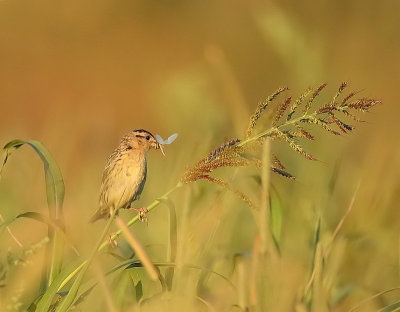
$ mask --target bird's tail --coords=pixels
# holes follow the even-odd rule
[[[90,218],[89,222],[92,223],[96,222],[96,221],[101,219],[105,219],[107,218],[107,214],[103,213],[105,212],[101,210],[103,209],[98,209],[94,215]]]

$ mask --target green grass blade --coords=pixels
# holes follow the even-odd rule
[[[90,293],[93,288],[97,286],[98,282],[92,279],[90,279],[85,282],[81,284],[73,302],[73,304],[77,304],[84,299],[86,295]],[[85,262],[70,272],[62,281],[57,283],[58,289],[54,294],[48,294],[48,296],[54,296],[57,291],[60,295],[65,296],[69,294],[71,290],[70,291],[60,292],[61,288],[75,276],[88,262]],[[136,262],[138,260],[127,260],[118,264],[104,274],[107,276],[121,269],[125,269],[131,264]],[[47,291],[46,294],[47,295]]]
[[[396,292],[400,290],[400,287],[395,287],[377,293],[371,296],[360,302],[355,306],[350,309],[349,312],[360,311],[361,306],[365,305],[365,304],[377,299],[384,295],[392,292]],[[383,309],[390,307],[388,306],[384,308]],[[395,305],[397,303],[396,301]]]
[[[82,284],[82,285],[79,290],[77,297],[79,298],[92,289],[98,284],[98,282],[91,279]],[[107,276],[122,269],[125,270],[129,265],[133,263],[138,260],[126,260],[116,265],[104,274]]]
[[[62,270],[56,277],[53,281],[52,283],[47,289],[38,303],[35,311],[38,312],[47,312],[49,309],[53,301],[54,296],[57,294],[59,288],[63,283],[66,279],[69,279],[69,276],[74,273],[76,268],[76,264],[75,263],[69,265]]]
[[[168,243],[167,262],[175,262],[176,257],[177,245],[177,219],[175,207],[174,203],[170,200],[165,200],[168,207],[169,217],[169,239]],[[166,282],[168,290],[171,290],[172,286],[172,282],[174,273],[174,267],[169,267],[166,269],[165,276]]]
[[[323,248],[321,243],[319,242],[316,247],[316,251],[315,256],[313,272],[314,272],[314,277],[312,287],[311,310],[313,312],[328,312],[329,310],[328,304],[326,296],[326,291],[325,286],[323,282],[324,276],[324,261]]]
[[[50,219],[56,220],[63,228],[63,218],[62,209],[65,191],[64,184],[61,172],[55,160],[49,152],[40,142],[33,140],[26,141],[20,140],[14,140],[7,143],[3,149],[4,157],[0,171],[0,175],[11,153],[11,152],[26,144],[30,146],[38,155],[41,159],[43,163],[45,176],[46,192]],[[42,279],[42,287],[43,289],[48,287],[61,270],[64,247],[64,242],[59,232],[55,231],[53,228],[49,227],[48,234],[51,241],[46,251],[46,257],[50,257],[49,266],[45,265],[43,270]]]
[[[317,261],[316,259],[317,257],[317,248],[320,243],[321,221],[321,217],[318,217],[318,218],[314,235],[313,247],[313,251],[311,259],[309,278],[309,280],[306,286],[302,297],[302,302],[306,304],[309,299],[310,301],[310,292],[314,282],[316,265]]]
[[[63,224],[58,224],[57,220],[52,220],[48,217],[42,214],[35,212],[26,212],[16,216],[14,220],[20,218],[28,218],[47,224],[49,228],[53,229],[53,230],[57,231],[58,235],[56,237],[61,240],[62,238],[62,241],[58,243],[55,242],[54,246],[64,246],[64,242],[66,242],[69,246],[75,253],[78,257],[80,255],[78,251],[74,246],[67,236],[62,225]]]
[[[44,167],[46,183],[47,200],[49,205],[50,211],[50,217],[57,219],[61,219],[62,215],[62,206],[64,198],[65,191],[64,184],[61,172],[57,164],[52,156],[49,152],[40,142],[33,140],[26,141],[20,140],[14,140],[9,142],[4,146],[3,151],[5,152],[5,156],[0,173],[3,169],[12,151],[19,148],[25,144],[27,144],[32,147],[41,159],[43,163]]]
[[[391,312],[400,311],[400,301],[398,301],[396,302],[391,304],[379,310],[379,312]]]
[[[270,224],[272,235],[277,249],[279,252],[280,248],[279,245],[281,237],[282,223],[283,217],[282,202],[276,189],[271,185],[270,198],[270,211],[271,217]]]
[[[74,303],[78,299],[77,295],[82,283],[83,278],[88,268],[94,259],[100,247],[110,228],[116,214],[117,210],[115,209],[108,220],[104,228],[99,240],[96,245],[87,261],[85,261],[77,276],[70,289],[67,295],[57,308],[55,312],[66,312]]]
[[[182,268],[189,269],[193,269],[210,273],[223,279],[232,289],[232,290],[236,291],[236,287],[229,278],[221,274],[206,267],[197,266],[197,265],[186,264],[182,266]],[[155,263],[154,261],[154,265],[159,268],[164,267],[177,267],[176,263],[156,262]],[[139,260],[135,260],[125,269],[129,269],[138,267],[142,267],[142,265]]]
[[[124,303],[125,300],[129,300],[130,298],[132,296],[129,296],[129,299],[127,298],[127,293],[132,294],[134,289],[129,289],[132,285],[129,272],[124,270],[116,277],[112,284],[113,290],[112,294],[113,300],[118,311],[121,311],[123,307]]]

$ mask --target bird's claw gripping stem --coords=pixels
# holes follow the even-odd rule
[[[133,210],[138,212],[138,217],[139,221],[143,222],[147,222],[148,220],[147,216],[148,210],[146,207],[136,208],[131,207],[130,209],[129,207],[129,210]]]
[[[115,238],[113,238],[115,235],[115,233],[110,233],[107,240],[108,240],[108,243],[111,248],[115,248],[119,245],[118,244]]]

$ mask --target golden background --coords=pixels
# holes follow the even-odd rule
[[[288,86],[295,98],[307,87],[327,82],[328,86],[319,101],[330,98],[343,80],[349,82],[351,89],[361,91],[360,95],[380,99],[383,103],[361,118],[368,122],[358,124],[354,134],[338,137],[319,132],[315,141],[306,146],[320,162],[309,162],[286,147],[277,148],[288,170],[298,177],[295,182],[274,175],[271,181],[282,199],[283,212],[282,249],[292,270],[281,277],[288,290],[285,295],[292,300],[306,271],[310,255],[305,248],[310,242],[318,215],[323,214],[323,228],[331,232],[343,215],[360,180],[360,190],[353,210],[344,224],[343,239],[348,244],[339,269],[342,284],[358,285],[361,290],[336,310],[345,310],[372,294],[399,285],[400,149],[398,92],[400,77],[400,1],[394,1],[164,1],[89,1],[63,2],[2,0],[0,4],[0,140],[3,145],[14,138],[39,140],[50,150],[62,170],[66,187],[64,208],[68,233],[79,248],[86,246],[85,235],[95,240],[102,225],[88,225],[87,220],[96,208],[102,172],[106,159],[124,133],[132,129],[143,128],[164,137],[179,132],[178,140],[166,148],[167,158],[154,151],[150,153],[148,180],[139,205],[145,205],[175,185],[186,166],[192,164],[226,139],[243,136],[250,116],[257,104],[281,86]],[[200,264],[218,254],[251,251],[255,230],[247,207],[233,196],[206,182],[199,182],[192,190],[191,234],[187,235],[187,260]],[[28,147],[13,154],[2,175],[0,186],[0,212],[5,220],[23,211],[47,212],[42,164]],[[139,224],[134,227],[144,245],[149,244],[150,256],[162,258],[161,246],[164,242],[166,211],[160,208],[150,214],[149,225]],[[11,228],[25,246],[37,242],[46,232],[44,225],[28,220],[17,220]],[[1,252],[18,249],[14,242],[3,232]],[[9,283],[22,284],[29,298],[29,285],[35,285],[38,276],[24,282],[17,277]],[[185,190],[175,196],[179,220],[185,198]],[[227,213],[211,213],[220,205],[230,206]],[[208,221],[219,222],[211,236]],[[201,252],[204,243],[210,241],[208,252]],[[399,297],[397,293],[384,302],[388,303]],[[241,178],[251,180],[250,173]]]

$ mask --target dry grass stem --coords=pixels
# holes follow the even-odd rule
[[[261,254],[266,254],[271,248],[272,243],[272,239],[270,236],[270,221],[271,221],[269,200],[270,196],[269,192],[270,182],[270,164],[271,160],[270,151],[270,142],[267,138],[264,143],[262,154],[262,165],[261,181],[262,185],[261,196],[260,203],[261,201],[260,209],[259,230],[261,241]]]
[[[107,311],[112,312],[117,312],[117,308],[115,306],[110,290],[108,286],[104,275],[103,272],[97,263],[94,266],[94,270],[101,290],[104,296],[104,300],[106,304],[107,308]]]
[[[118,216],[115,217],[116,222],[122,233],[128,242],[135,252],[140,261],[152,280],[158,280],[158,272],[145,251],[143,247],[122,219]]]

